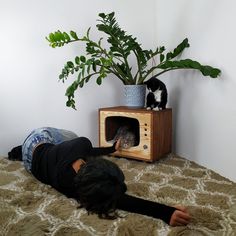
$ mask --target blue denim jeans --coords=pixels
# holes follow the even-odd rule
[[[25,140],[22,146],[22,155],[23,163],[27,171],[31,172],[33,153],[34,149],[40,144],[47,143],[56,144],[54,145],[59,144],[65,141],[71,140],[78,137],[76,134],[70,131],[66,130],[49,127],[44,127],[33,130]]]

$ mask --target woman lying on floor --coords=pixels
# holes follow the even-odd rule
[[[110,154],[114,152],[120,148],[120,139],[110,147],[106,147],[94,148],[88,138],[78,136],[71,131],[47,127],[41,128],[35,130],[27,137],[22,146],[13,149],[9,154],[9,159],[15,159],[22,160],[27,171],[33,174],[40,181],[51,186],[68,197],[76,199],[82,208],[83,206],[90,213],[97,213],[99,217],[113,219],[117,217],[116,209],[137,213],[161,219],[171,226],[177,226],[189,224],[190,216],[185,207],[172,207],[128,195],[125,193],[127,189],[124,179],[124,175],[120,168],[114,163],[98,156]]]

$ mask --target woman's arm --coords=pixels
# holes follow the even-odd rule
[[[119,149],[120,147],[120,139],[118,140],[110,147],[92,147],[90,151],[89,155],[94,156],[107,155],[113,153]]]
[[[188,213],[185,208],[178,207],[178,209],[173,207],[167,206],[166,205],[150,201],[124,194],[119,200],[117,204],[117,209],[124,210],[129,212],[136,213],[149,216],[163,220],[163,221],[172,226],[183,225],[189,224],[190,216]]]

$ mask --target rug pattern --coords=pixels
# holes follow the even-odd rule
[[[185,227],[171,227],[160,220],[145,216],[119,211],[119,213],[122,217],[115,220],[108,220],[100,219],[95,215],[88,215],[84,209],[77,209],[78,204],[75,200],[67,198],[59,193],[49,186],[42,184],[25,171],[21,162],[14,162],[4,158],[0,158],[0,235],[37,235],[56,235],[54,236],[75,235],[86,236],[91,235],[96,236],[100,235],[115,236],[146,236],[159,235],[163,236],[182,235],[204,236],[209,235],[217,235],[221,236],[236,235],[236,183],[233,182],[206,168],[186,159],[170,154],[165,158],[155,163],[151,164],[138,161],[112,157],[106,157],[119,165],[124,172],[129,194],[169,205],[186,205],[192,216],[191,223]]]

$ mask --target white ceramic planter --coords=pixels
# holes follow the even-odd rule
[[[142,108],[145,106],[146,87],[146,86],[147,85],[124,85],[124,105],[129,107]]]

